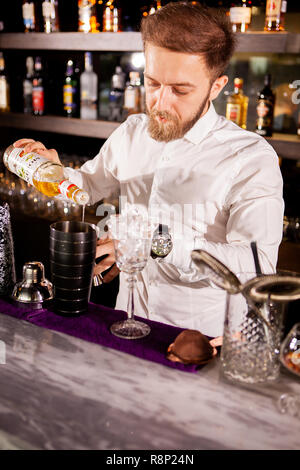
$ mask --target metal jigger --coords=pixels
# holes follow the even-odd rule
[[[43,308],[43,302],[53,299],[52,283],[45,279],[44,272],[44,267],[42,263],[37,261],[27,262],[23,267],[23,280],[15,284],[13,291],[11,296],[13,300],[22,304],[26,304],[26,306],[35,309]]]

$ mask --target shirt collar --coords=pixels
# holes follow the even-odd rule
[[[211,101],[209,108],[207,111],[194,125],[183,137],[192,143],[196,144],[200,143],[208,134],[212,129],[217,121],[218,115],[215,110],[214,106]]]

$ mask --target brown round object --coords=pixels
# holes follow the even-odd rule
[[[206,363],[214,357],[214,347],[210,343],[206,336],[205,336],[200,332],[196,330],[184,330],[177,336],[174,342],[170,345],[168,349],[167,356],[170,360],[177,361],[187,364],[202,364]]]

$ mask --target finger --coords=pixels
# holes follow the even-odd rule
[[[112,240],[107,236],[105,235],[103,236],[97,240],[97,246],[103,245],[105,244],[112,243]]]
[[[17,147],[22,147],[26,144],[31,143],[29,142],[34,142],[34,140],[32,139],[23,138],[18,140],[13,143],[13,146],[19,148]]]
[[[108,273],[103,276],[103,281],[104,283],[108,283],[112,281],[118,275],[120,271],[116,265],[114,265]]]
[[[114,250],[112,247],[105,245],[100,245],[96,247],[96,254],[95,258],[98,258],[105,255],[114,256]]]
[[[54,149],[38,149],[37,152],[38,153],[40,154],[51,161],[61,164],[57,151]]]
[[[103,260],[99,263],[95,265],[94,270],[94,275],[96,274],[100,274],[102,273],[113,266],[115,261],[112,259],[109,261],[108,262],[106,258],[105,260]]]
[[[45,145],[42,143],[38,141],[33,141],[35,142],[30,142],[25,145],[24,147],[24,151],[27,152],[31,152],[36,151],[42,149],[46,149]]]

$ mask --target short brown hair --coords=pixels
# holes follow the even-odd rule
[[[223,74],[227,66],[234,51],[235,45],[235,38],[228,18],[223,10],[202,6],[199,4],[183,2],[177,3],[170,3],[158,10],[153,14],[142,19],[141,28],[142,37],[144,45],[148,42],[160,47],[179,52],[203,55],[205,59],[208,69],[212,70],[213,80]]]

